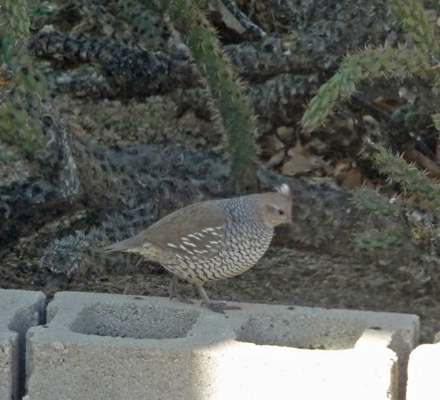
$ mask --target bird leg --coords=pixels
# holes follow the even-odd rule
[[[178,290],[178,276],[174,274],[173,275],[170,286],[170,300],[174,299],[172,298],[177,298],[180,302],[188,304],[195,304],[191,301],[186,299]]]
[[[224,302],[218,303],[213,303],[209,298],[204,289],[201,285],[197,285],[199,292],[202,297],[204,302],[209,309],[215,312],[222,313],[224,313],[224,310],[240,310],[241,308],[237,306],[229,306],[225,303]]]

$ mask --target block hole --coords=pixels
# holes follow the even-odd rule
[[[176,309],[143,304],[120,304],[98,303],[84,309],[78,316],[72,324],[70,328],[73,332],[89,335],[105,336],[140,339],[167,339],[182,338],[186,336],[200,315],[199,311],[191,310]]]
[[[288,317],[281,315],[264,315],[249,318],[238,333],[238,341],[252,343],[259,345],[271,345],[305,349],[336,350],[349,349],[353,348],[367,326],[361,321],[310,315],[311,316],[299,315]]]
[[[23,308],[17,311],[8,327],[9,330],[18,333],[17,348],[17,353],[18,357],[13,359],[11,368],[13,378],[12,399],[21,399],[25,396],[26,390],[26,335],[29,328],[35,326],[44,324],[46,320],[46,311],[44,298],[40,298],[40,300],[29,307]]]

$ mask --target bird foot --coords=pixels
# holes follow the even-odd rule
[[[175,298],[180,302],[187,304],[194,304],[193,302],[187,299],[182,295],[180,293],[177,288],[177,278],[174,274],[170,287],[170,295],[169,297],[171,301],[174,297]]]
[[[208,309],[215,312],[224,314],[224,310],[240,310],[241,308],[237,306],[228,306],[225,302],[215,303],[210,300],[205,291],[201,285],[199,285],[198,287],[197,285],[200,294],[203,299],[202,305],[203,304],[205,304]]]
[[[224,314],[224,310],[240,310],[241,308],[237,306],[234,306],[228,305],[224,302],[218,303],[212,303],[214,302],[209,303],[203,302],[203,304],[205,304],[207,308],[214,312],[220,313]]]

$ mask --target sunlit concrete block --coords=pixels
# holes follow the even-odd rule
[[[199,306],[184,304],[161,298],[66,292],[57,294],[48,308],[48,326],[31,328],[28,334],[28,395],[25,400],[110,399],[194,400],[269,399],[313,399],[363,400],[398,399],[399,378],[406,376],[406,359],[418,340],[419,318],[412,315],[238,303],[241,311],[226,311],[225,315],[214,313]]]

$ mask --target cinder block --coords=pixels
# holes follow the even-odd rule
[[[8,290],[0,289],[0,399],[5,400],[12,399],[16,400],[20,398],[24,395],[25,369],[25,342],[26,332],[29,327],[38,325],[44,321],[45,313],[45,297],[43,293],[39,292],[16,290]]]
[[[440,397],[440,383],[439,379],[440,373],[440,343],[434,344],[426,344],[419,346],[411,353],[409,361],[408,370],[407,400],[438,400]]]
[[[27,336],[28,351],[27,360],[28,392],[27,400],[124,399],[180,400],[283,399],[313,399],[364,400],[397,399],[398,378],[405,377],[407,357],[418,340],[419,318],[411,315],[252,304],[237,304],[243,308],[239,311],[226,311],[225,315],[214,313],[199,306],[183,304],[163,298],[65,292],[58,293],[48,308],[48,325],[30,329]]]

